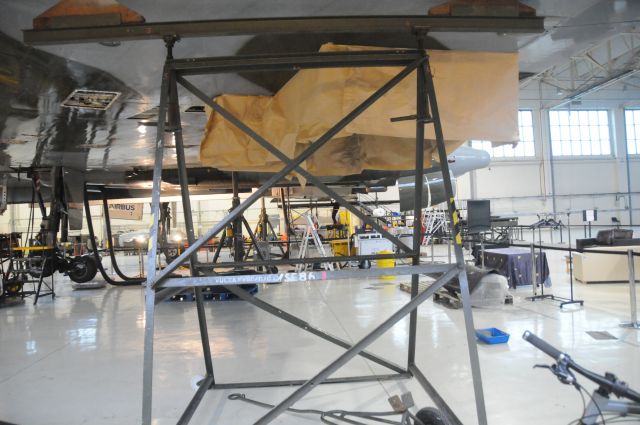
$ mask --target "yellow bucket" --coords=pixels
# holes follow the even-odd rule
[[[391,258],[393,259],[383,259],[377,260],[377,264],[378,268],[394,268],[395,266],[395,259]],[[381,279],[390,280],[394,280],[396,276],[381,276]],[[386,250],[378,252],[378,254],[393,254],[393,252],[388,250]]]

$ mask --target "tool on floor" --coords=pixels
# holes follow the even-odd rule
[[[399,396],[395,395],[388,399],[388,400],[394,411],[368,412],[370,411],[351,411],[339,409],[328,410],[287,408],[286,411],[291,413],[302,414],[319,415],[322,422],[327,424],[338,425],[338,423],[346,423],[356,425],[366,425],[372,422],[376,422],[395,425],[446,425],[437,409],[429,407],[424,408],[413,414],[409,409],[415,406],[411,393],[407,392]],[[249,398],[245,394],[239,393],[233,393],[228,396],[228,400],[236,400],[241,401],[268,409],[273,409],[273,405]],[[387,419],[389,417],[398,415],[402,416],[399,421]],[[368,422],[362,422],[356,419],[366,420]]]

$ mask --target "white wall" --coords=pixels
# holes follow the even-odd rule
[[[459,193],[469,193],[470,198],[492,200],[492,215],[521,215],[521,224],[529,224],[537,220],[535,213],[556,213],[560,219],[569,211],[576,212],[571,219],[574,224],[582,224],[580,211],[584,209],[599,209],[598,225],[610,225],[612,216],[617,217],[624,225],[628,225],[631,217],[634,225],[640,225],[640,158],[636,157],[629,160],[631,188],[627,182],[627,165],[624,120],[624,108],[639,106],[640,90],[627,88],[623,91],[621,84],[596,93],[588,98],[581,99],[581,105],[572,105],[572,109],[606,109],[610,110],[609,121],[614,155],[609,158],[591,158],[587,157],[560,159],[551,157],[548,124],[548,108],[558,102],[555,89],[540,87],[538,83],[532,83],[529,88],[521,90],[520,108],[533,110],[536,157],[529,160],[507,160],[495,159],[488,168],[474,172]],[[629,190],[631,194],[631,201],[633,217],[629,214]]]

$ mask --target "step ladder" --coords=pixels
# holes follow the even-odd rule
[[[425,230],[421,246],[428,246],[432,241],[434,235],[442,228],[445,232],[448,228],[448,213],[442,210],[428,209],[423,214],[422,224]]]
[[[298,259],[306,258],[309,247],[309,241],[311,240],[316,247],[321,257],[328,257],[323,244],[317,231],[315,223],[312,216],[309,214],[304,215],[306,225],[299,251]],[[301,272],[306,270],[308,266],[314,266],[311,264],[297,264],[295,268],[296,272]],[[334,270],[333,264],[329,262],[326,262],[321,264],[324,270],[330,271]]]

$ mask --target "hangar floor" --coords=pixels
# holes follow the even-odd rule
[[[58,298],[43,298],[35,308],[29,301],[23,306],[0,309],[0,420],[26,425],[123,424],[140,423],[144,291],[136,287],[73,291],[66,277],[57,279]],[[523,299],[530,294],[531,288],[514,290],[515,304],[495,309],[473,309],[476,328],[495,326],[512,334],[508,344],[479,347],[490,424],[566,424],[582,413],[582,401],[574,388],[562,385],[548,372],[531,367],[537,363],[550,363],[547,357],[519,337],[527,328],[570,354],[584,366],[598,372],[613,371],[637,390],[640,386],[640,331],[619,328],[618,323],[629,319],[627,284],[576,285],[576,295],[585,300],[585,308],[568,307],[562,312],[553,301],[530,302]],[[343,351],[260,311],[241,301],[207,302],[208,318],[218,382],[267,380],[309,377]],[[260,297],[338,336],[355,341],[408,300],[409,295],[397,289],[396,282],[351,280],[311,284],[273,285],[260,288]],[[157,312],[155,348],[154,403],[155,425],[175,423],[193,393],[190,381],[203,370],[194,304],[172,302],[161,305]],[[461,310],[451,310],[428,300],[419,310],[418,364],[465,423],[475,424],[473,396]],[[351,385],[322,385],[296,405],[324,409],[388,410],[387,397],[410,390],[420,407],[431,403],[413,379]],[[233,391],[209,391],[194,418],[192,424],[250,424],[266,411],[258,407],[226,399]],[[374,352],[400,364],[404,364],[408,323],[405,319],[370,348]],[[548,252],[555,295],[568,295],[568,277],[561,252]],[[291,392],[291,388],[242,390],[247,396],[271,403],[279,401]],[[366,374],[385,370],[358,357],[342,369],[339,374]],[[285,415],[274,422],[281,424],[318,423],[317,417]],[[585,331],[609,331],[617,340],[595,340]],[[129,258],[131,274],[138,270],[134,258]],[[589,390],[594,387],[583,378],[582,382]]]

